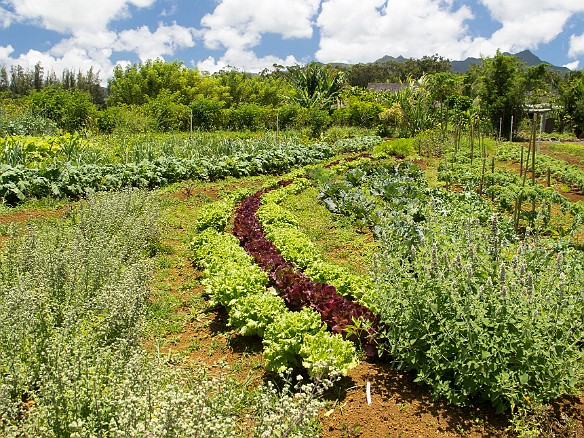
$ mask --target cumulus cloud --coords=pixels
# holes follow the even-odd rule
[[[120,51],[129,51],[136,52],[142,61],[174,54],[177,49],[182,48],[189,48],[195,46],[194,35],[195,31],[191,28],[181,26],[174,23],[170,26],[162,24],[152,33],[145,25],[139,28],[120,32],[118,40],[115,45],[116,49]]]
[[[353,62],[370,62],[384,55],[402,55],[418,57],[435,53],[449,57],[459,54],[470,42],[467,36],[467,21],[473,18],[472,12],[468,6],[453,8],[452,2],[436,0],[412,0],[408,2],[398,2],[382,0],[361,0],[357,2],[350,0],[325,0],[322,4],[322,10],[317,20],[321,35],[320,47],[316,54],[317,59],[326,62],[338,61]]]
[[[14,51],[13,46],[10,45],[6,46],[0,46],[0,65],[2,64],[6,64],[11,59],[10,56],[13,52]]]
[[[222,0],[212,13],[204,15],[200,23],[203,27],[201,34],[207,47],[213,49],[248,49],[259,44],[263,33],[272,33],[281,35],[284,39],[299,38],[310,38],[313,33],[312,19],[318,11],[320,0]]]
[[[269,56],[257,57],[255,53],[251,50],[228,49],[223,56],[218,59],[214,57],[210,56],[206,59],[194,64],[201,71],[205,71],[210,73],[214,73],[224,69],[236,68],[241,69],[247,72],[259,72],[267,68],[271,68],[274,64],[283,65],[294,65],[298,61],[292,56],[288,56],[284,59],[276,56]]]
[[[577,70],[579,65],[579,61],[577,59],[576,61],[563,65],[563,67],[565,67],[571,70]]]
[[[5,4],[12,6],[13,12],[0,8],[0,24],[10,25],[13,21],[33,22],[44,28],[62,33],[65,37],[49,49],[44,51],[30,50],[15,57],[11,46],[0,48],[0,63],[9,65],[18,64],[29,69],[39,62],[43,65],[46,71],[52,70],[58,73],[65,69],[81,70],[85,71],[92,67],[97,71],[101,71],[102,79],[111,76],[113,69],[112,55],[116,52],[135,52],[141,60],[171,55],[181,48],[189,48],[194,46],[194,29],[174,24],[168,25],[161,22],[153,32],[146,26],[125,30],[118,33],[107,29],[112,20],[123,18],[128,13],[130,5],[142,8],[151,6],[156,0],[102,0],[98,1],[80,0],[4,0]]]
[[[504,51],[514,52],[526,49],[536,49],[541,45],[551,42],[563,32],[569,19],[576,14],[584,11],[584,3],[578,0],[557,0],[553,2],[542,0],[481,0],[482,4],[487,8],[492,18],[502,24],[501,28],[488,37],[477,38],[474,42],[474,49],[475,55],[479,52],[491,54],[498,48]],[[471,47],[468,52],[474,52]]]
[[[315,57],[322,61],[370,62],[384,55],[419,57],[436,53],[452,59],[463,59],[469,56],[491,56],[498,50],[515,52],[527,49],[536,49],[541,45],[551,42],[564,30],[569,19],[576,14],[584,11],[584,3],[580,0],[559,0],[552,2],[541,0],[479,0],[489,12],[492,19],[500,23],[500,28],[490,35],[471,36],[469,28],[475,16],[469,5],[455,7],[454,2],[446,0],[413,0],[409,2],[396,2],[385,0],[322,0],[322,10],[317,21],[321,31],[320,47]]]
[[[151,6],[156,0],[26,0],[6,0],[5,3],[11,4],[15,14],[22,20],[30,20],[38,22],[42,27],[62,33],[75,33],[81,30],[86,32],[99,31],[105,29],[108,23],[115,19],[126,16],[130,5],[141,8]]]
[[[574,35],[571,35],[570,40],[570,45],[568,54],[569,56],[574,58],[584,54],[584,34],[582,34],[578,36]]]

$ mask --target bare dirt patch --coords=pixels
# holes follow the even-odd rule
[[[62,217],[70,212],[70,208],[66,207],[56,210],[28,210],[0,213],[0,224],[20,223],[27,222],[31,220],[50,219],[54,219]]]

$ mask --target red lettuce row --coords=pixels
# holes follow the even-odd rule
[[[332,332],[341,334],[345,338],[360,344],[367,355],[371,357],[377,357],[376,334],[379,328],[379,317],[375,315],[366,307],[348,299],[337,293],[336,287],[323,283],[314,283],[292,263],[285,260],[272,242],[266,238],[256,213],[260,206],[260,199],[263,194],[274,189],[262,189],[243,201],[238,207],[234,218],[233,233],[239,240],[246,252],[252,256],[258,265],[268,273],[270,284],[279,290],[289,309],[298,311],[305,307],[309,306],[319,312],[322,320]],[[293,181],[281,181],[279,186],[286,186]]]

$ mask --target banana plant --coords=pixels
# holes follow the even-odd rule
[[[343,88],[345,81],[344,74],[328,65],[323,65],[313,62],[305,66],[294,65],[288,68],[285,76],[294,89],[291,99],[302,107],[307,108],[329,109],[332,105],[336,103],[338,97]]]

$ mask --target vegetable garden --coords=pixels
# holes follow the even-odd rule
[[[534,171],[521,165],[521,145],[508,143],[483,148],[478,159],[464,146],[439,158],[421,157],[401,139],[387,142],[375,136],[309,143],[293,136],[167,137],[166,147],[149,140],[134,141],[133,150],[115,150],[70,134],[59,138],[5,138],[0,190],[4,201],[3,252],[0,268],[0,364],[0,425],[5,436],[356,436],[391,430],[389,420],[367,424],[348,415],[352,394],[361,397],[361,411],[369,409],[364,387],[352,385],[368,365],[410,377],[432,399],[465,409],[481,409],[486,413],[478,423],[458,423],[458,433],[534,434],[553,423],[563,434],[581,431],[582,412],[550,418],[544,406],[570,394],[578,397],[583,378],[584,277],[582,180],[584,169],[541,154],[534,161]],[[387,401],[379,380],[373,385],[374,403],[396,406],[406,416],[408,404]],[[23,222],[10,218],[33,209],[42,219]],[[427,426],[416,433],[438,435],[439,428]],[[569,186],[574,196],[564,197],[563,187]]]
[[[162,60],[116,69],[105,96],[96,75],[78,73],[78,85],[44,84],[39,77],[34,88],[6,88],[0,100],[0,432],[6,437],[179,437],[574,436],[584,435],[584,147],[569,133],[583,132],[581,73],[560,76],[546,67],[528,68],[499,52],[462,76],[444,71],[448,63],[438,58],[424,60],[436,72],[401,78],[399,90],[379,92],[347,85],[368,69],[357,67],[344,71],[315,63],[251,75],[231,70],[210,75]],[[539,109],[525,105],[542,96],[550,99],[563,141],[536,142]]]

